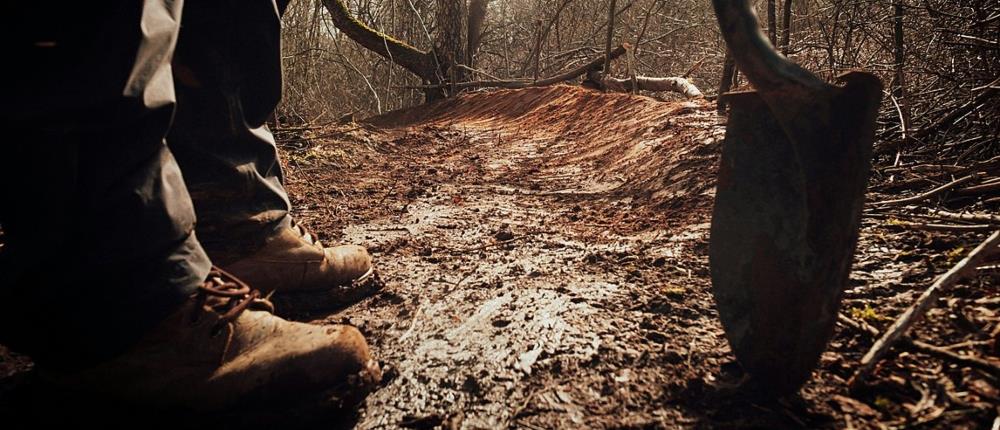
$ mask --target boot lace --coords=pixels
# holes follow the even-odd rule
[[[320,241],[318,237],[303,226],[294,221],[293,221],[291,225],[291,229],[297,233],[304,241],[322,250],[324,249],[323,245]]]
[[[230,348],[235,331],[234,322],[247,309],[261,310],[273,313],[275,309],[268,296],[262,298],[259,291],[251,288],[245,283],[222,269],[213,266],[205,281],[198,288],[195,299],[196,303],[195,310],[191,322],[195,324],[207,308],[221,315],[218,322],[211,332],[213,338],[226,330],[226,340],[220,364],[225,362]]]

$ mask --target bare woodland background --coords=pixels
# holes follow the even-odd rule
[[[840,71],[861,68],[881,75],[886,89],[878,133],[880,154],[889,154],[897,163],[909,156],[946,153],[960,163],[964,157],[988,158],[996,153],[998,105],[995,101],[1000,73],[1000,3],[990,0],[763,0],[756,5],[764,29],[791,59],[831,81]],[[419,78],[346,37],[336,28],[322,0],[299,0],[292,3],[284,17],[285,96],[278,115],[280,122],[321,124],[351,113],[359,118],[424,102]],[[464,81],[548,77],[586,62],[604,52],[609,2],[605,0],[490,0],[478,51],[470,63],[478,72],[467,72]],[[688,76],[710,98],[718,92],[726,51],[708,0],[617,0],[613,44],[629,43],[635,47],[635,73],[648,76]],[[466,10],[465,0],[345,0],[345,4],[358,21],[425,51],[430,51],[442,28],[464,22],[441,23],[441,9]],[[625,61],[614,61],[611,72],[624,77]],[[737,87],[746,83],[737,77]],[[657,97],[681,97],[664,94]]]

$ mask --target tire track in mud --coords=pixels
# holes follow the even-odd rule
[[[568,86],[463,96],[445,103],[393,113],[370,121],[378,126],[342,127],[330,141],[318,145],[351,148],[334,174],[291,159],[290,187],[296,200],[313,203],[298,216],[328,235],[369,246],[388,285],[382,293],[341,312],[316,319],[357,324],[368,335],[387,372],[386,384],[367,399],[358,428],[447,426],[452,428],[641,426],[694,420],[678,399],[690,384],[717,373],[728,354],[709,294],[706,255],[709,212],[722,129],[708,103],[660,102],[641,97],[602,94]]]

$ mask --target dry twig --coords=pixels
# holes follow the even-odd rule
[[[884,201],[873,203],[876,206],[884,206],[905,204],[919,202],[947,191],[965,183],[973,180],[979,176],[975,174],[962,177],[928,191],[914,196],[899,199]]]
[[[898,318],[882,337],[878,339],[862,359],[858,369],[848,383],[851,388],[855,387],[865,379],[877,363],[884,355],[906,332],[915,322],[919,321],[934,302],[942,290],[950,286],[974,272],[979,263],[988,256],[998,251],[998,244],[1000,244],[1000,229],[991,235],[947,272],[939,277],[917,300],[914,304]]]
[[[927,231],[952,231],[963,232],[990,231],[994,230],[997,226],[988,224],[976,224],[972,225],[964,224],[944,224],[932,223],[910,222],[895,220],[888,224],[889,227]]]
[[[958,365],[977,368],[986,372],[991,375],[995,375],[1000,374],[1000,366],[990,361],[981,358],[958,354],[949,350],[949,348],[940,347],[912,339],[908,336],[903,335],[900,340],[900,343],[909,349],[956,363]],[[843,314],[838,314],[838,322],[853,329],[854,330],[868,335],[873,338],[877,338],[880,334],[878,330],[870,325],[862,321],[857,321]]]
[[[993,224],[1000,224],[1000,215],[984,213],[958,213],[935,209],[931,209],[930,213],[944,219],[948,219],[958,221],[977,222],[981,222]]]

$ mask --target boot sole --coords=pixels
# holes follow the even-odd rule
[[[287,292],[275,293],[270,299],[277,311],[277,315],[288,314],[297,314],[310,312],[335,310],[347,307],[375,294],[383,288],[385,284],[377,273],[373,269],[364,275],[353,281],[349,285],[339,286],[326,290]]]
[[[352,429],[368,394],[379,388],[380,383],[362,383],[351,381],[324,390],[288,398],[279,402],[250,401],[217,411],[198,410],[184,407],[154,406],[133,403],[128,399],[96,393],[75,391],[52,385],[33,375],[27,386],[19,388],[10,404],[0,405],[0,415],[9,420],[33,423],[24,427],[14,424],[9,428],[77,427],[82,423],[94,423],[106,428],[124,428],[139,427],[153,429],[242,429],[307,428]]]

